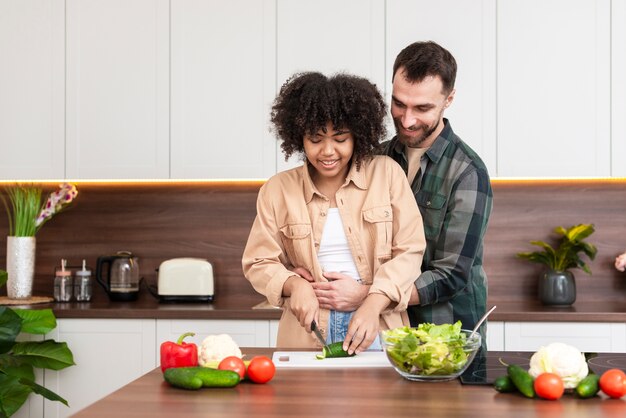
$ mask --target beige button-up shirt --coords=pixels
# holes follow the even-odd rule
[[[403,170],[395,161],[385,156],[376,156],[370,161],[363,162],[359,170],[352,166],[344,183],[335,196],[347,239],[358,271],[363,283],[371,285],[369,292],[386,295],[392,302],[387,310],[381,316],[381,330],[409,324],[406,309],[413,283],[419,275],[425,246],[425,239],[421,215]],[[289,308],[289,298],[282,295],[284,282],[294,274],[290,269],[297,267],[307,268],[317,281],[327,281],[316,258],[330,201],[317,190],[311,179],[306,164],[278,174],[270,178],[260,189],[257,201],[257,215],[252,227],[243,256],[242,265],[245,276],[257,291],[265,296],[270,304],[284,308],[279,325],[277,346],[288,348],[321,348],[316,338],[302,327]],[[325,336],[328,328],[329,310],[320,309],[320,328]]]

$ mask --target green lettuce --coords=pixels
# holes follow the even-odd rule
[[[387,354],[398,368],[408,373],[424,375],[447,375],[457,372],[465,366],[471,353],[466,350],[466,335],[461,330],[462,323],[458,321],[454,324],[435,325],[430,323],[422,323],[416,328],[404,327],[383,331],[383,338],[387,346]]]

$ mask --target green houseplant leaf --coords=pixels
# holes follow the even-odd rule
[[[588,274],[592,274],[589,265],[580,257],[581,253],[585,254],[590,260],[594,260],[597,253],[597,249],[594,244],[582,241],[591,235],[595,230],[593,224],[579,224],[566,229],[560,226],[555,228],[554,232],[561,237],[556,248],[545,242],[541,241],[531,241],[530,243],[541,247],[544,251],[526,252],[517,253],[517,257],[533,262],[543,264],[555,271],[562,272],[572,268],[579,268]]]
[[[0,306],[0,418],[9,417],[20,409],[32,392],[53,401],[58,401],[68,405],[64,398],[35,382],[34,367],[58,370],[74,365],[73,355],[65,342],[57,342],[51,339],[40,341],[16,341],[17,336],[21,333],[27,334],[44,335],[56,328],[56,319],[51,309],[36,310],[16,309]],[[6,272],[0,270],[0,286],[6,283]]]

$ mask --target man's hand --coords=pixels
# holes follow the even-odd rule
[[[615,268],[619,271],[624,272],[626,269],[626,253],[624,253],[616,257],[615,262]]]
[[[285,283],[283,287],[283,295],[290,297],[290,309],[301,325],[305,328],[307,332],[311,332],[311,322],[314,320],[319,321],[319,304],[312,287],[310,283],[302,278],[297,276],[291,276]]]
[[[348,312],[357,310],[368,294],[370,286],[361,284],[348,275],[336,272],[327,272],[323,274],[330,282],[316,282],[311,273],[303,267],[296,267],[292,271],[311,283],[319,302],[321,308],[339,311]]]
[[[323,274],[330,282],[313,282],[312,286],[314,290],[321,308],[339,311],[348,312],[357,310],[361,305],[368,294],[370,286],[361,284],[348,275],[336,272],[327,272]]]

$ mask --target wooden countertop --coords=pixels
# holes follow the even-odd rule
[[[52,308],[57,318],[109,318],[132,319],[254,319],[265,320],[280,319],[281,310],[269,306],[260,295],[221,295],[212,303],[178,303],[160,304],[150,293],[142,292],[136,302],[111,302],[105,294],[98,294],[88,303],[71,302],[28,305],[33,308]],[[577,302],[571,306],[565,307],[547,306],[535,301],[521,302],[489,301],[489,306],[497,305],[497,309],[490,315],[490,321],[531,322],[626,322],[626,299],[621,302],[616,301],[596,302]]]
[[[583,400],[567,394],[557,402],[523,398],[520,394],[500,394],[491,387],[482,385],[463,385],[457,380],[438,383],[412,382],[404,379],[391,368],[309,369],[288,369],[280,368],[270,383],[260,385],[244,381],[234,388],[224,389],[202,389],[198,391],[189,391],[173,388],[164,382],[160,369],[156,369],[74,415],[78,418],[92,418],[116,416],[153,418],[178,416],[187,418],[204,417],[300,417],[412,417],[416,416],[439,417],[481,417],[485,418],[518,417],[626,417],[626,399],[608,399],[605,395]],[[264,354],[271,357],[272,349],[247,349],[246,354]]]

